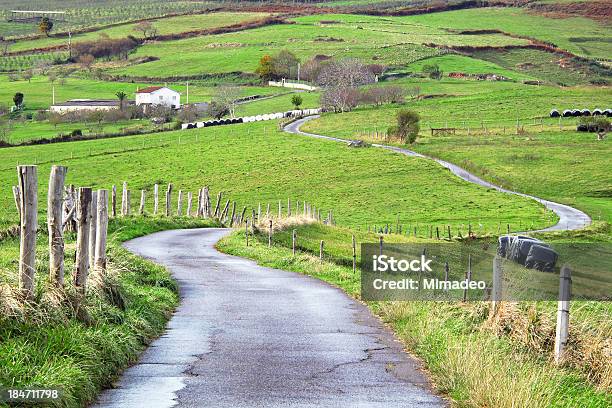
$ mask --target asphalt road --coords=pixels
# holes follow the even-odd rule
[[[540,198],[535,196],[509,190],[486,181],[464,169],[454,164],[437,158],[424,155],[408,149],[385,145],[376,144],[372,144],[372,146],[389,150],[402,154],[436,161],[440,165],[448,169],[454,174],[466,181],[499,191],[504,193],[517,195],[529,198],[537,201],[555,213],[559,218],[558,222],[554,225],[544,229],[530,232],[562,231],[565,230],[578,230],[589,226],[592,222],[590,217],[585,213],[575,208],[562,204]],[[293,122],[286,126],[283,130],[289,133],[347,143],[349,140],[304,132],[299,129],[305,122],[319,117],[319,115],[314,115]]]
[[[364,305],[350,298],[342,291],[314,278],[290,272],[261,267],[251,261],[223,254],[214,249],[214,244],[231,230],[223,229],[168,230],[130,241],[124,245],[133,252],[168,267],[180,286],[181,302],[165,333],[144,352],[138,363],[126,371],[115,388],[102,392],[95,407],[250,407],[438,407],[447,406],[446,402],[432,393],[427,380],[420,370],[417,361],[404,352],[401,345]]]

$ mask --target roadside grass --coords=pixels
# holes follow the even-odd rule
[[[268,16],[268,13],[243,12],[214,12],[216,13],[203,14],[185,15],[170,17],[163,17],[150,21],[157,30],[157,35],[171,34],[222,27],[244,22],[259,19]],[[137,38],[142,38],[142,33],[134,30],[138,23],[127,23],[111,27],[98,30],[86,33],[77,34],[72,36],[72,43],[88,41],[94,41],[102,35],[112,38],[123,38],[131,35]],[[9,51],[20,51],[53,46],[67,46],[68,36],[63,37],[46,37],[34,39],[21,40],[17,41],[9,47]]]
[[[515,230],[554,224],[554,216],[533,200],[498,193],[461,180],[431,161],[406,156],[374,148],[355,149],[339,143],[291,135],[278,130],[277,121],[271,121],[126,137],[0,149],[1,163],[0,180],[6,187],[15,184],[15,165],[39,163],[39,209],[45,209],[44,193],[50,165],[61,164],[69,167],[66,183],[97,188],[108,188],[126,181],[132,192],[132,212],[137,210],[137,193],[141,188],[148,191],[146,211],[151,212],[153,184],[173,183],[175,191],[194,192],[206,185],[210,186],[212,198],[219,192],[229,199],[237,201],[239,210],[244,205],[250,208],[271,204],[271,210],[276,211],[280,199],[285,213],[287,200],[313,203],[324,215],[331,209],[338,224],[366,229],[368,225],[407,224],[451,226],[466,231],[470,222],[474,229],[492,231],[507,223]],[[0,228],[16,223],[16,213],[10,187],[0,193]]]
[[[105,276],[98,271],[90,272],[86,297],[80,301],[71,279],[75,249],[75,235],[70,233],[66,238],[66,283],[63,289],[55,289],[49,281],[46,227],[40,226],[38,236],[35,300],[24,303],[17,290],[17,279],[19,243],[18,238],[6,238],[0,242],[0,363],[0,385],[7,387],[40,387],[61,389],[62,395],[52,406],[81,407],[94,400],[100,390],[111,385],[123,369],[135,361],[139,354],[152,339],[160,335],[178,302],[177,286],[167,270],[132,254],[121,246],[122,242],[143,235],[166,229],[214,226],[214,222],[197,219],[174,219],[131,217],[126,219],[112,219],[109,225],[109,264]]]
[[[550,343],[544,350],[536,348],[549,337],[530,344],[530,339],[551,334],[549,324],[555,310],[554,302],[526,302],[517,306],[510,305],[505,309],[507,318],[503,323],[488,320],[488,304],[481,302],[462,304],[443,302],[416,302],[366,302],[367,306],[390,326],[409,351],[422,359],[431,375],[436,389],[452,399],[454,406],[479,407],[485,406],[506,407],[606,407],[610,404],[609,383],[605,376],[610,368],[609,362],[603,372],[604,376],[591,375],[589,383],[590,360],[583,360],[557,369],[551,361]],[[359,299],[360,278],[346,263],[346,243],[350,243],[350,230],[313,224],[294,226],[298,234],[300,245],[296,257],[291,254],[291,231],[276,232],[273,237],[273,246],[268,249],[266,232],[258,233],[246,248],[243,231],[238,231],[220,241],[217,246],[223,252],[252,259],[262,265],[311,275],[341,288],[350,295]],[[603,335],[590,338],[602,342],[610,336],[609,305],[593,302],[573,302],[572,307],[572,323],[578,333],[592,333],[593,325],[604,331]],[[315,252],[302,242],[314,242],[325,236],[326,257],[322,263],[318,258],[318,244]],[[355,232],[359,240],[376,241],[376,236]],[[406,237],[388,236],[393,241],[406,241]],[[605,354],[594,354],[605,365]]]

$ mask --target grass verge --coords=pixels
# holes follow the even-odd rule
[[[605,407],[610,405],[610,384],[589,376],[585,369],[568,364],[560,368],[553,365],[550,359],[549,347],[543,338],[533,342],[550,327],[548,317],[554,308],[544,302],[507,306],[504,323],[508,332],[499,333],[500,322],[488,320],[488,304],[481,302],[463,304],[436,302],[366,302],[369,308],[389,325],[406,347],[424,361],[438,390],[451,398],[453,406],[468,407]],[[266,234],[257,234],[249,247],[245,247],[244,232],[237,232],[220,241],[218,248],[223,252],[252,259],[265,266],[293,271],[313,276],[339,287],[352,296],[359,299],[360,278],[346,263],[346,230],[312,224],[296,226],[301,242],[321,238],[321,231],[325,228],[326,256],[322,263],[305,244],[295,257],[291,253],[290,234],[281,231],[274,235],[274,245],[268,249]],[[594,311],[595,306],[583,304],[572,310],[573,321],[595,324],[594,315],[601,319],[609,314],[609,309]],[[543,345],[543,350],[537,350],[535,344]]]
[[[8,237],[0,242],[0,386],[61,388],[63,396],[53,406],[78,407],[93,401],[102,388],[110,386],[120,372],[134,361],[147,344],[161,333],[178,302],[177,286],[167,270],[132,254],[121,246],[122,242],[140,236],[167,229],[212,226],[210,221],[191,219],[167,219],[133,218],[111,220],[109,227],[109,263],[107,273],[92,272],[89,277],[86,297],[80,302],[70,279],[74,256],[74,236],[66,236],[66,286],[61,290],[52,288],[47,278],[48,264],[45,242],[47,236],[41,233],[38,242],[36,292],[35,299],[29,303],[21,301],[17,292],[17,263],[19,247],[18,238]]]

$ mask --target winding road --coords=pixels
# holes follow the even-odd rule
[[[305,275],[262,267],[251,261],[218,252],[214,247],[216,242],[232,230],[226,229],[197,229],[160,232],[127,242],[125,246],[134,253],[167,267],[179,283],[181,302],[164,335],[152,343],[137,363],[126,371],[115,388],[103,391],[94,407],[210,407],[214,408],[293,407],[299,408],[342,407],[446,407],[448,403],[433,393],[416,360],[410,357],[393,335],[364,305],[352,299],[339,289]]]
[[[456,165],[438,158],[427,156],[408,149],[392,146],[377,144],[372,144],[372,146],[392,151],[409,156],[432,160],[443,166],[462,179],[475,184],[496,190],[500,192],[517,195],[535,200],[554,212],[559,218],[558,223],[547,228],[529,232],[541,232],[571,230],[578,230],[586,227],[590,225],[592,221],[590,217],[585,213],[573,207],[547,200],[528,194],[512,191],[493,184],[484,180],[464,169]],[[350,140],[304,132],[300,130],[301,125],[309,121],[320,117],[317,115],[313,115],[293,122],[284,127],[284,131],[294,134],[346,143]]]

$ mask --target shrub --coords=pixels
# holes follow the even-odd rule
[[[422,69],[423,73],[427,74],[431,79],[434,79],[439,80],[443,77],[443,72],[437,64],[432,64],[434,65],[424,65]]]
[[[389,128],[388,131],[390,136],[394,136],[400,138],[404,143],[411,144],[416,141],[420,128],[419,124],[420,120],[420,116],[417,112],[410,110],[400,110],[397,114],[396,118],[397,124]]]
[[[578,122],[577,131],[597,132],[607,132],[611,130],[611,124],[609,119],[605,117],[601,116],[594,116],[589,117],[581,117]]]
[[[80,129],[75,129],[71,131],[70,136],[74,137],[77,136],[82,136],[82,130]]]
[[[299,106],[301,106],[303,102],[303,98],[299,95],[293,95],[291,99],[291,102],[295,109],[299,109]]]

